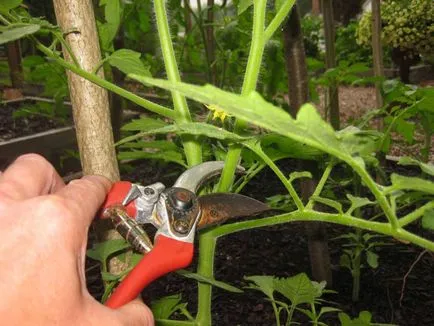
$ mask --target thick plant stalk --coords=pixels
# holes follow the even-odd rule
[[[168,80],[175,82],[181,81],[179,72],[171,39],[165,4],[165,0],[154,0],[154,6],[159,37]],[[192,136],[183,136],[182,139],[187,162],[190,167],[202,163],[202,150],[201,145],[196,137]],[[177,92],[172,92],[173,103],[176,114],[174,120],[178,123],[192,122],[191,117],[187,102],[184,96]]]
[[[83,173],[102,175],[113,181],[118,181],[120,177],[116,156],[110,118],[108,91],[100,87],[72,72],[67,70],[68,81],[78,145]],[[99,43],[93,9],[91,0],[77,0],[72,2],[67,0],[54,0],[54,5],[57,21],[65,36],[69,49],[63,48],[64,58],[73,66],[70,50],[82,69],[91,73],[99,63],[101,59]],[[118,232],[110,229],[109,225],[102,223],[95,228],[100,241],[120,238]],[[116,259],[111,259],[109,266],[109,272],[116,274],[122,272],[127,266]],[[102,68],[99,73],[99,77],[104,78]]]
[[[119,180],[119,172],[114,147],[113,136],[110,121],[109,103],[107,91],[69,71],[67,72],[77,138],[81,161],[84,174],[97,174],[102,175],[114,181]],[[91,0],[77,0],[72,2],[67,0],[54,0],[54,5],[57,21],[63,32],[72,52],[82,69],[91,72],[97,66],[101,59],[98,37],[92,4]],[[67,61],[72,62],[71,54],[64,48],[64,55]],[[102,78],[103,72],[98,72]]]
[[[326,49],[326,68],[331,69],[336,67],[335,42],[335,33],[333,11],[333,5],[332,0],[322,0],[322,6],[324,22],[325,45]],[[329,120],[331,124],[335,130],[339,130],[340,126],[340,117],[339,102],[338,85],[333,79],[327,89],[326,100],[326,109],[329,114]]]
[[[283,31],[285,56],[286,67],[288,74],[288,84],[291,115],[295,117],[301,106],[308,101],[308,77],[305,53],[299,13],[297,5],[294,5]],[[312,274],[315,280],[321,281],[325,279],[329,285],[332,281],[332,277],[325,223],[316,222],[306,224],[306,232],[308,239],[309,254],[310,258]],[[315,179],[304,179],[300,181],[301,193],[303,201],[307,202],[312,195],[317,183]],[[315,168],[311,161],[299,161],[298,163],[300,170],[311,170]]]
[[[374,76],[379,77],[384,77],[383,57],[383,53],[381,41],[381,5],[380,0],[372,0],[372,40],[373,58],[374,72]],[[383,99],[381,93],[381,82],[376,82],[376,102],[377,108],[381,108],[383,105]]]

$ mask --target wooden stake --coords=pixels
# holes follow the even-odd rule
[[[108,95],[107,91],[68,71],[68,79],[74,119],[81,162],[84,174],[95,174],[102,175],[114,181],[119,180],[119,172],[114,147],[113,135],[111,126]],[[91,72],[97,66],[101,59],[100,49],[92,3],[92,0],[54,0],[54,7],[57,20],[73,53],[68,52],[64,47],[63,51],[64,56],[68,61],[73,62],[72,54],[82,69]],[[98,73],[103,77],[103,70]]]

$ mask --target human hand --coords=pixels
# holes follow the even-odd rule
[[[102,203],[111,185],[107,179],[99,176],[87,176],[66,185],[51,165],[43,158],[33,153],[18,158],[0,177],[0,313],[2,324],[13,325],[154,325],[153,318],[148,307],[136,300],[116,310],[105,307],[94,299],[87,291],[84,268],[88,229],[98,209]]]

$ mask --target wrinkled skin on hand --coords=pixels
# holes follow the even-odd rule
[[[136,300],[116,310],[105,307],[93,298],[86,289],[84,267],[88,228],[111,186],[108,180],[99,176],[87,176],[66,185],[51,165],[43,158],[34,154],[29,154],[20,157],[0,175],[0,312],[1,324],[10,325],[154,325],[153,318],[149,309],[140,301]]]

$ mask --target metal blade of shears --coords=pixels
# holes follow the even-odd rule
[[[201,210],[201,215],[197,225],[197,229],[202,229],[207,227],[225,222],[226,220],[238,217],[244,217],[253,216],[268,211],[272,210],[269,206],[255,199],[243,195],[227,193],[216,193],[199,197],[198,199]]]

